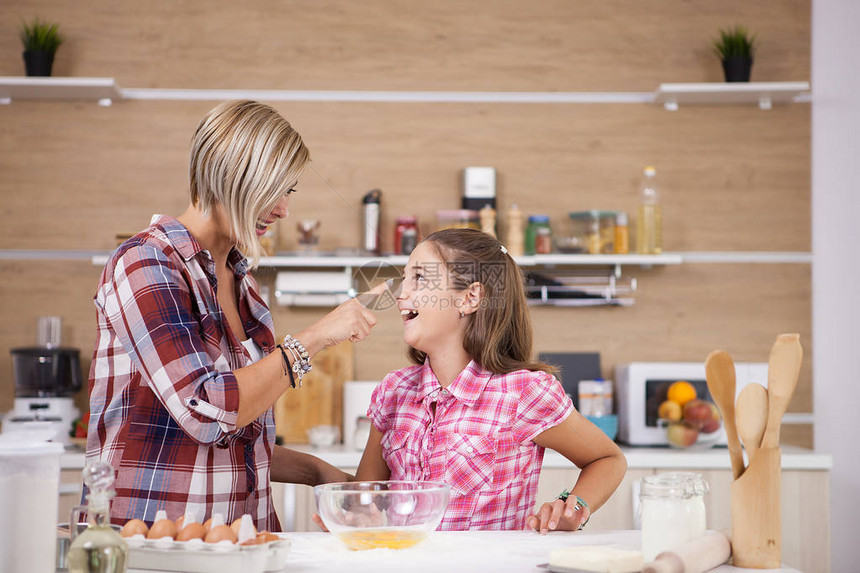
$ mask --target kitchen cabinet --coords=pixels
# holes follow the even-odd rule
[[[788,446],[783,449],[782,498],[782,560],[786,565],[804,571],[828,572],[830,568],[830,457]],[[715,530],[731,530],[730,498],[731,472],[727,450],[721,447],[701,452],[682,452],[665,448],[622,448],[628,460],[627,474],[613,496],[590,519],[586,529],[590,531],[634,529],[637,525],[638,491],[640,478],[656,473],[672,471],[690,471],[702,474],[711,488],[706,500],[708,527]],[[276,507],[285,529],[290,525],[293,531],[320,531],[311,519],[315,509],[312,487],[287,484],[273,484],[273,488],[285,503]],[[572,485],[579,470],[555,452],[547,452],[538,485],[537,504],[553,499],[564,489]],[[331,452],[307,450],[353,474],[360,454],[335,450]]]

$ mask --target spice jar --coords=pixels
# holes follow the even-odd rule
[[[617,212],[615,222],[615,235],[614,252],[617,254],[627,254],[629,251],[629,235],[628,218],[627,213],[622,211],[623,212]]]
[[[642,547],[643,557],[646,562],[653,561],[660,552],[672,550],[705,534],[706,518],[704,496],[708,489],[704,478],[698,474],[683,472],[657,474],[644,477],[641,482],[639,513],[642,535]]]
[[[528,219],[528,223],[525,236],[525,253],[529,255],[540,254],[548,254],[551,250],[552,239],[548,215],[531,215]],[[538,234],[540,229],[544,229],[541,240],[541,248],[544,250],[538,251]]]
[[[416,246],[418,238],[417,218],[413,216],[401,216],[396,219],[394,246],[394,251],[396,255],[409,255]]]

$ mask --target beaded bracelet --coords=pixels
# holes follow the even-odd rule
[[[313,368],[310,362],[309,354],[300,341],[288,334],[283,337],[283,345],[295,357],[292,366],[292,371],[296,376],[298,386],[301,387],[304,375],[310,372]]]
[[[291,388],[296,388],[296,384],[289,358],[285,349],[281,344],[275,346],[280,350],[282,357],[284,365],[284,375],[287,376],[288,375],[290,379],[290,384]]]
[[[582,509],[580,508],[590,509],[586,501],[577,495],[573,495],[576,501],[576,509]],[[571,492],[565,488],[557,497],[557,499],[566,502],[569,497],[571,496]],[[581,531],[590,519],[590,513],[587,519],[576,529]]]

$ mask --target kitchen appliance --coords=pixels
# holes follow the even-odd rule
[[[367,410],[370,404],[372,393],[380,382],[374,381],[346,381],[344,385],[343,418],[343,440],[345,448],[349,450],[354,449],[363,450],[366,444],[368,425]],[[358,434],[359,439],[355,439]]]
[[[34,429],[51,429],[55,432],[53,441],[69,444],[69,435],[74,421],[81,415],[74,403],[73,396],[82,386],[79,351],[75,349],[58,347],[30,347],[13,349],[12,353],[15,388],[15,397],[13,410],[4,416],[2,428],[3,433]]]
[[[479,211],[486,206],[496,209],[496,170],[492,167],[466,167],[463,171],[462,183],[463,187],[462,204],[462,209]]]
[[[538,356],[539,360],[554,366],[558,369],[558,377],[566,394],[570,397],[578,411],[580,410],[579,393],[579,382],[597,380],[601,378],[600,354],[596,352],[566,352],[562,353],[542,352]]]
[[[689,382],[696,388],[697,396],[702,399],[713,401],[707,386],[704,362],[634,362],[616,365],[615,374],[617,407],[616,411],[619,417],[619,428],[618,441],[632,446],[659,446],[668,445],[665,429],[659,425],[657,412],[660,403],[665,400],[668,387],[675,381],[683,380]],[[736,377],[736,396],[748,383],[755,382],[767,387],[767,374],[768,368],[766,363],[735,363]],[[717,445],[728,445],[724,430],[719,430],[722,434]]]

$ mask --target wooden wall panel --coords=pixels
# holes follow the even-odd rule
[[[0,75],[24,74],[15,26],[22,19],[39,15],[59,22],[68,40],[58,53],[54,75],[115,77],[123,87],[302,89],[502,90],[547,91],[653,90],[661,81],[722,81],[722,69],[710,45],[719,28],[742,23],[758,34],[761,42],[752,78],[762,81],[809,79],[811,0],[777,0],[769,2],[685,0],[602,1],[592,2],[562,0],[492,0],[419,2],[408,0],[370,0],[365,2],[270,0],[192,2],[83,0],[71,3],[54,0],[5,0],[0,9]]]
[[[427,231],[435,226],[435,211],[459,207],[461,168],[470,165],[494,165],[498,171],[499,206],[503,211],[516,201],[526,213],[549,212],[556,230],[563,231],[567,211],[601,208],[636,212],[638,179],[645,164],[656,164],[663,195],[666,250],[771,250],[806,251],[810,249],[810,110],[808,105],[781,106],[765,113],[756,107],[686,107],[675,113],[651,105],[313,104],[278,103],[274,106],[295,124],[311,149],[313,160],[291,202],[292,221],[281,223],[281,249],[296,248],[295,221],[306,217],[322,220],[321,248],[356,247],[360,240],[360,198],[369,188],[383,189],[383,248],[392,249],[393,219],[399,214],[416,214]],[[0,170],[4,176],[2,213],[15,222],[0,227],[0,248],[108,249],[117,232],[135,232],[146,225],[152,212],[180,213],[187,203],[187,162],[190,138],[201,116],[212,106],[212,102],[154,102],[126,101],[105,109],[94,105],[26,102],[1,107]]]
[[[124,87],[161,88],[554,91],[652,91],[660,82],[721,81],[721,69],[709,45],[718,28],[743,22],[762,40],[753,72],[754,81],[809,80],[811,0],[779,0],[769,3],[646,0],[642,2],[492,1],[422,3],[373,0],[361,3],[255,0],[239,4],[222,0],[207,3],[106,1],[6,0],[0,8],[0,75],[23,74],[16,24],[35,15],[59,21],[68,40],[58,53],[54,75],[113,77]],[[497,167],[499,202],[502,211],[515,201],[528,213],[550,212],[555,230],[562,230],[566,211],[601,208],[635,211],[638,176],[645,164],[656,164],[664,196],[665,249],[681,251],[810,251],[810,107],[803,103],[762,112],[755,107],[683,107],[673,114],[651,105],[562,105],[275,103],[305,137],[314,159],[291,203],[291,219],[280,225],[280,250],[295,249],[296,219],[320,218],[323,250],[356,246],[360,231],[360,196],[374,186],[383,189],[383,248],[390,249],[394,216],[416,213],[425,231],[433,230],[436,210],[458,206],[460,170],[469,164]],[[110,249],[116,234],[141,230],[154,212],[181,213],[187,202],[187,161],[190,138],[199,119],[215,102],[121,101],[106,109],[91,103],[15,102],[0,110],[0,249]],[[739,360],[765,360],[774,335],[784,331],[800,331],[809,358],[812,349],[809,265],[686,265],[653,270],[625,269],[640,280],[636,306],[628,309],[534,309],[537,350],[600,350],[607,376],[615,362],[631,360],[702,360],[712,348],[725,347]],[[0,411],[12,407],[10,348],[33,342],[37,315],[63,314],[69,343],[80,347],[87,367],[95,328],[91,299],[100,270],[86,262],[1,261]],[[377,378],[405,363],[397,314],[383,313],[372,337],[355,346],[355,378]],[[321,316],[319,310],[274,308],[278,331],[296,332]],[[807,358],[792,412],[811,411],[811,368]],[[811,429],[799,426],[786,433],[794,443],[811,443]],[[261,281],[272,286],[274,273],[261,270]]]

